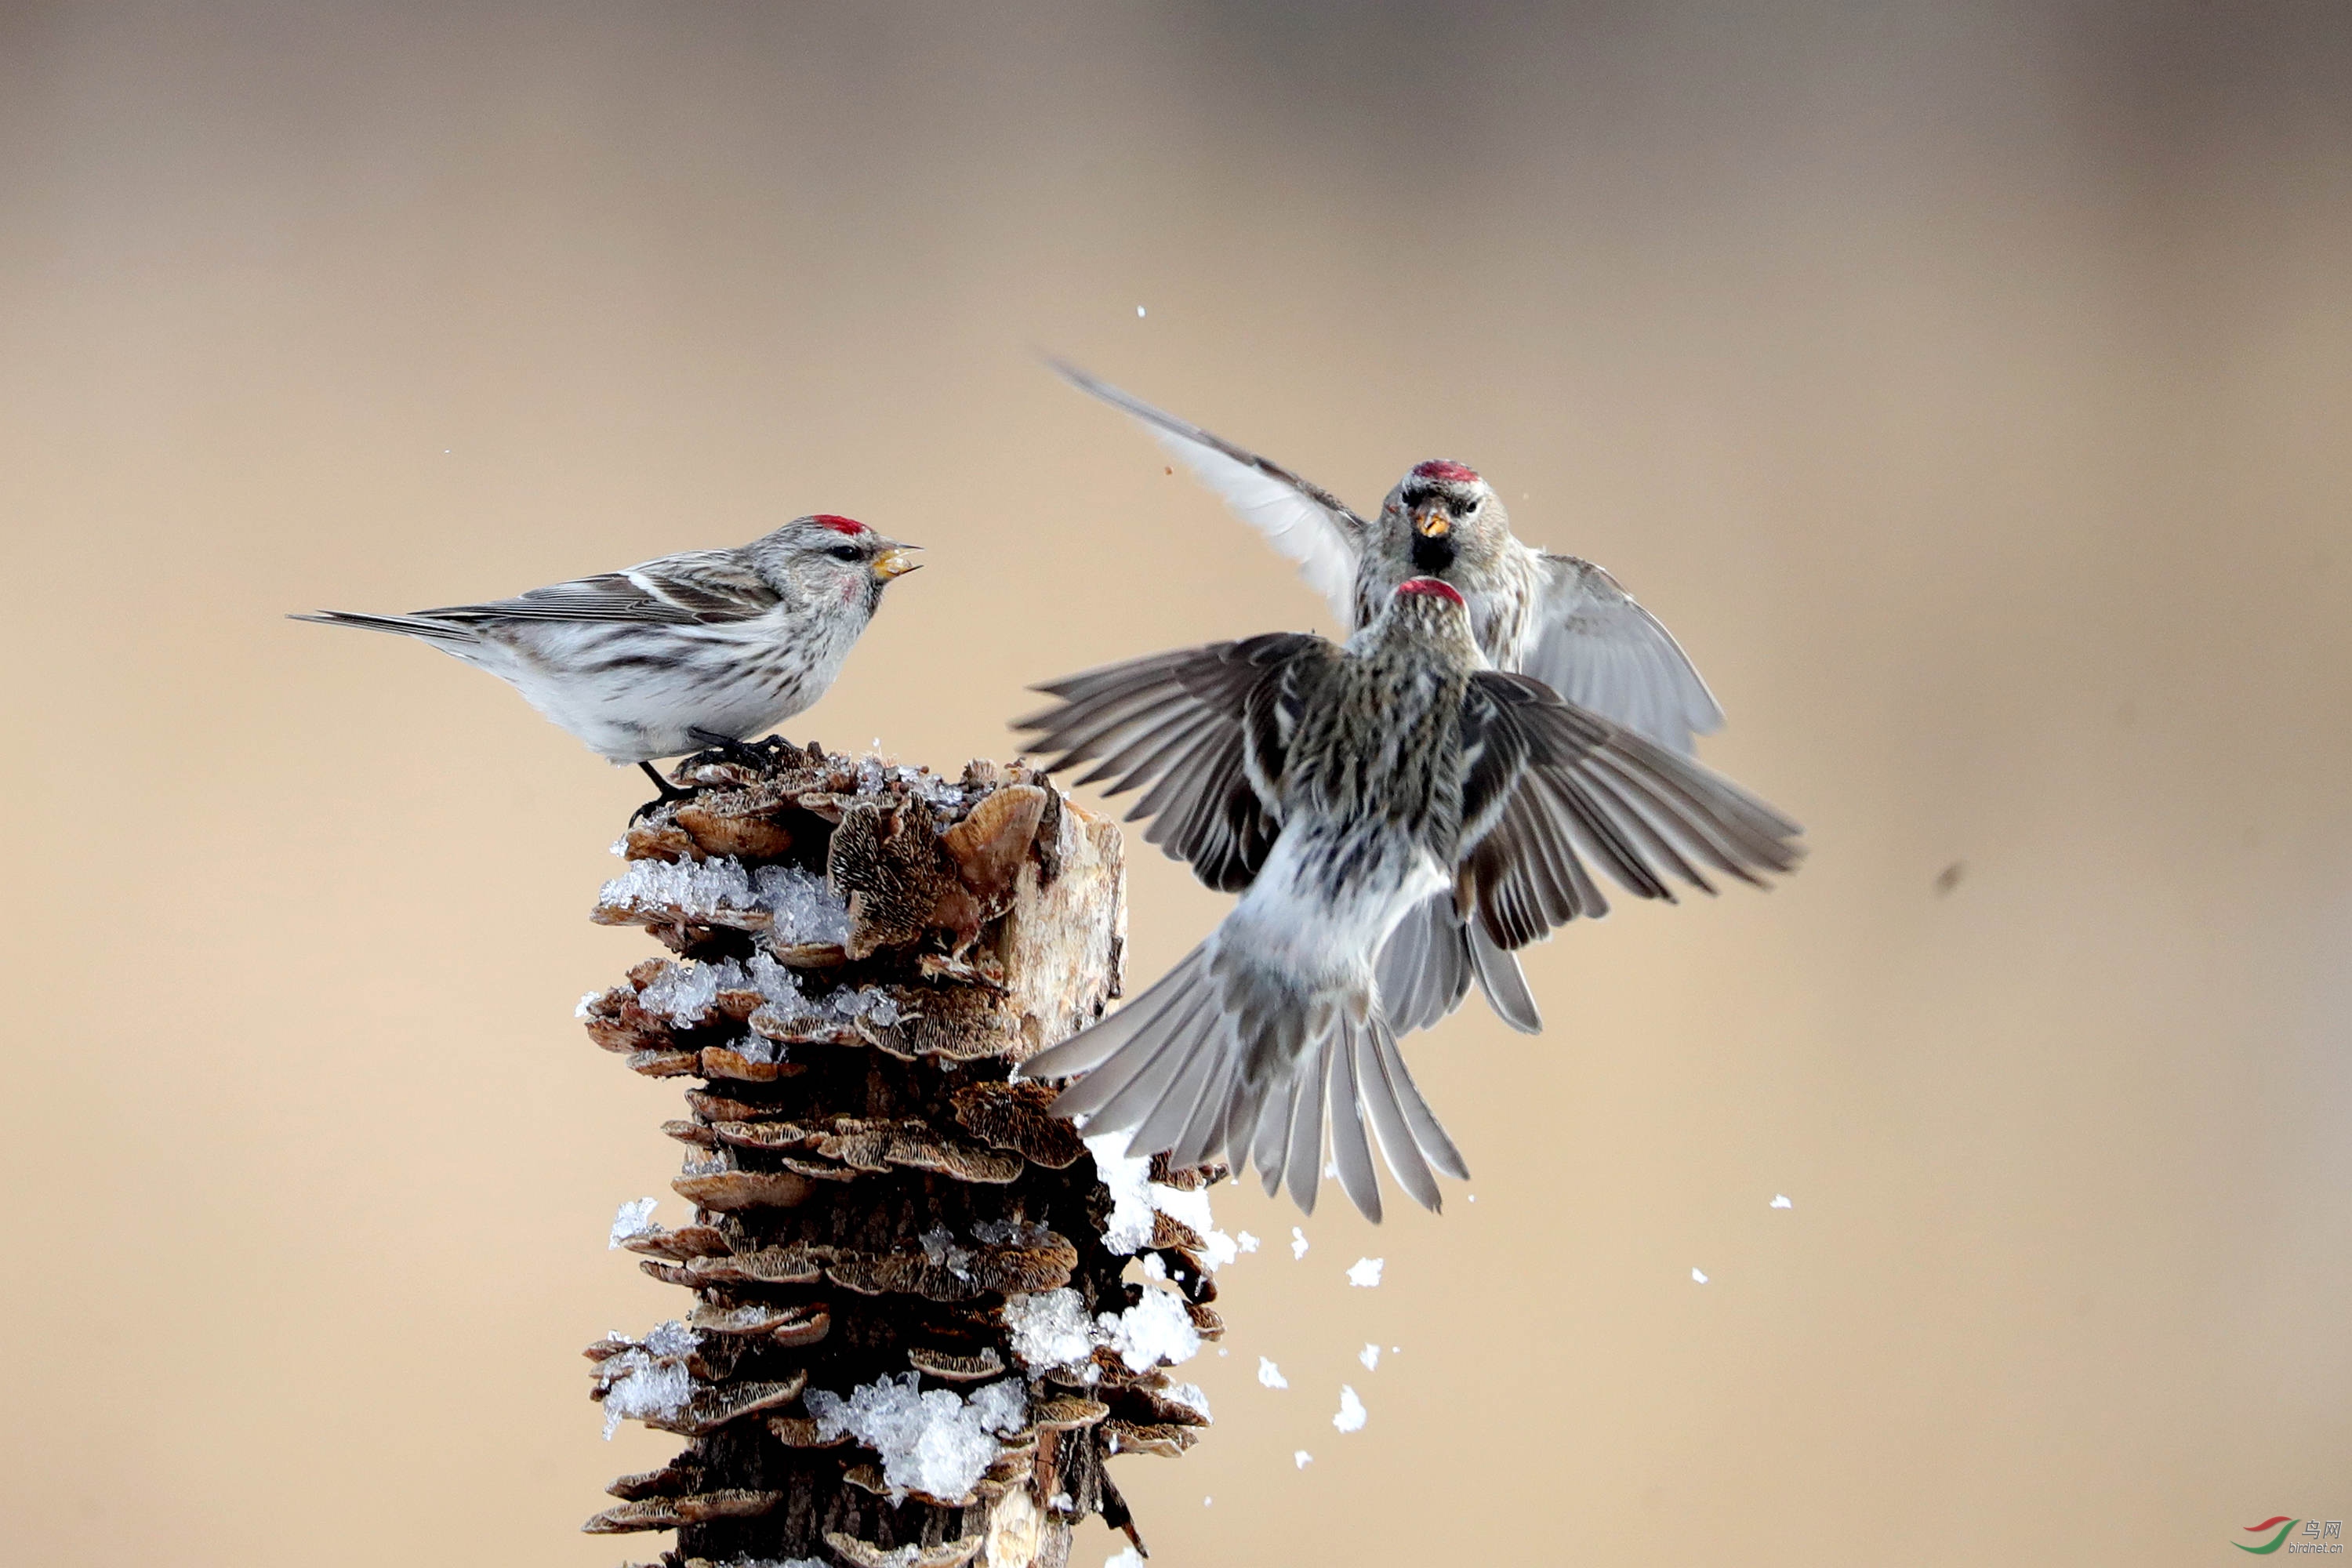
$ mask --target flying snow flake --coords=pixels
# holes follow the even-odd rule
[[[1692,1268],[1691,1276],[1694,1281],[1703,1285],[1708,1282],[1708,1276],[1697,1268]]]
[[[1144,1560],[1131,1544],[1105,1561],[1104,1568],[1143,1568]]]
[[[1295,1260],[1302,1259],[1309,1248],[1310,1244],[1300,1227],[1294,1226],[1292,1233],[1292,1250]]]
[[[1350,1286],[1360,1288],[1377,1288],[1381,1283],[1385,1258],[1361,1258],[1346,1271]]]
[[[1775,1194],[1769,1206],[1774,1209],[1790,1209],[1793,1206],[1790,1199],[1785,1194]]]
[[[1145,306],[1139,304],[1136,308],[1136,314],[1139,319],[1144,319],[1147,315],[1147,310]]]
[[[1376,1370],[1381,1353],[1380,1347],[1375,1343],[1367,1342],[1358,1356],[1360,1362],[1368,1371]]]
[[[1296,1450],[1293,1457],[1297,1468],[1303,1470],[1312,1461],[1313,1456],[1307,1450]]]
[[[1360,1430],[1367,1424],[1368,1413],[1351,1385],[1343,1385],[1340,1394],[1339,1409],[1331,1421],[1336,1429],[1344,1434]]]
[[[1262,1385],[1275,1389],[1286,1389],[1288,1385],[1286,1379],[1273,1361],[1262,1355],[1256,1377]]]
[[[1255,1253],[1260,1247],[1260,1240],[1252,1233],[1244,1229],[1236,1237],[1236,1246],[1240,1253]]]
[[[1465,1194],[1466,1202],[1474,1204],[1477,1201],[1476,1195],[1474,1194]]]
[[[625,1242],[657,1228],[651,1217],[657,1205],[657,1198],[649,1196],[619,1205],[609,1233],[608,1250],[620,1248]]]

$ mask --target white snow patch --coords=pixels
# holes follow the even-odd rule
[[[704,919],[761,913],[768,915],[771,943],[841,943],[847,938],[847,909],[819,876],[795,865],[768,865],[748,870],[731,857],[714,857],[703,861],[633,860],[624,874],[603,884],[599,905],[629,913],[660,913],[674,909],[691,918]]]
[[[636,996],[640,1007],[684,1026],[698,1024],[706,1016],[721,990],[751,990],[761,995],[764,1007],[788,1018],[808,1012],[810,1005],[800,990],[795,973],[765,953],[756,953],[745,963],[728,958],[708,963],[688,959],[667,962],[660,973]]]
[[[1697,1268],[1693,1268],[1691,1271],[1691,1277],[1695,1282],[1704,1285],[1708,1282],[1708,1276]]]
[[[773,921],[767,940],[772,943],[845,943],[849,933],[846,903],[831,889],[824,877],[794,865],[760,867],[751,874],[761,906],[772,912]]]
[[[1181,1383],[1171,1385],[1165,1392],[1165,1396],[1195,1411],[1205,1419],[1211,1419],[1211,1410],[1205,1392],[1195,1384]]]
[[[1352,1386],[1343,1385],[1340,1394],[1339,1410],[1333,1417],[1332,1424],[1341,1433],[1349,1433],[1360,1430],[1366,1425],[1368,1415],[1365,1408]]]
[[[1368,1371],[1376,1370],[1381,1353],[1380,1347],[1375,1343],[1367,1342],[1358,1356],[1359,1361]]]
[[[966,1398],[949,1389],[920,1390],[919,1374],[910,1372],[895,1378],[887,1375],[855,1388],[846,1399],[830,1390],[812,1389],[803,1395],[804,1406],[827,1441],[848,1434],[883,1460],[884,1481],[898,1502],[912,1489],[947,1500],[965,1496],[1002,1449],[997,1438],[1018,1430],[1026,1423],[1027,1399],[1025,1382],[1015,1376],[981,1386]]]
[[[609,1441],[623,1420],[640,1420],[672,1415],[686,1404],[692,1394],[692,1379],[685,1360],[699,1343],[699,1333],[673,1320],[659,1325],[639,1342],[598,1364],[595,1373],[604,1389],[604,1437]]]
[[[608,1250],[620,1248],[626,1241],[659,1228],[651,1217],[658,1205],[657,1197],[649,1196],[620,1204],[609,1232]]]
[[[1313,1456],[1307,1450],[1296,1450],[1293,1456],[1296,1467],[1302,1471],[1312,1461]]]
[[[895,998],[879,987],[840,987],[825,998],[825,1009],[836,1016],[853,1021],[862,1016],[878,1026],[887,1027],[899,1022],[904,1016]]]
[[[1154,1227],[1149,1158],[1130,1159],[1127,1154],[1129,1135],[1124,1131],[1083,1138],[1096,1162],[1097,1174],[1113,1197],[1113,1208],[1106,1226],[1103,1246],[1115,1256],[1130,1256],[1149,1243]]]
[[[1100,1313],[1097,1321],[1106,1344],[1116,1352],[1130,1369],[1140,1373],[1159,1364],[1181,1364],[1197,1355],[1202,1341],[1181,1298],[1170,1291],[1147,1288],[1139,1302],[1120,1314]]]
[[[1035,1294],[1017,1294],[1007,1297],[1002,1316],[1011,1334],[1013,1353],[1033,1373],[1082,1365],[1089,1360],[1096,1342],[1093,1328],[1077,1292],[1066,1288]]]
[[[1002,1315],[1011,1333],[1014,1355],[1034,1373],[1061,1368],[1078,1369],[1086,1382],[1093,1382],[1092,1353],[1097,1346],[1112,1348],[1130,1369],[1142,1373],[1159,1364],[1180,1364],[1197,1355],[1202,1342],[1181,1298],[1170,1291],[1147,1288],[1137,1304],[1119,1313],[1104,1312],[1088,1321],[1077,1293],[1066,1288],[1035,1294],[1009,1296]]]
[[[1237,1234],[1236,1242],[1238,1253],[1255,1253],[1260,1248],[1260,1240],[1252,1233],[1244,1229]]]
[[[1288,1385],[1286,1378],[1282,1374],[1277,1366],[1271,1359],[1261,1356],[1257,1374],[1258,1381],[1265,1387],[1276,1389],[1286,1389]]]
[[[1302,1259],[1309,1248],[1310,1245],[1301,1227],[1294,1226],[1292,1231],[1292,1250],[1295,1260]]]
[[[1385,1258],[1361,1258],[1346,1271],[1350,1286],[1360,1288],[1377,1288],[1381,1283]]]
[[[1105,1561],[1104,1568],[1144,1568],[1144,1560],[1131,1544]]]
[[[1769,1206],[1774,1209],[1790,1209],[1793,1206],[1790,1199],[1786,1194],[1775,1194]]]

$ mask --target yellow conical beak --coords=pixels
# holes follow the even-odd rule
[[[896,546],[878,554],[871,563],[870,569],[876,577],[886,582],[919,568],[922,563],[910,558],[921,546]]]
[[[1413,516],[1413,526],[1416,531],[1424,536],[1434,539],[1443,537],[1449,533],[1453,525],[1451,518],[1441,502],[1430,502],[1417,510]]]

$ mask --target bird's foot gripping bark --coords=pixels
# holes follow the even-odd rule
[[[735,763],[765,773],[775,769],[787,753],[798,750],[781,735],[771,735],[758,742],[749,742],[695,727],[688,731],[689,738],[706,749],[686,759],[686,767],[712,761]]]

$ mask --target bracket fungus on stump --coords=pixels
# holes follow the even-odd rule
[[[696,1212],[676,1229],[653,1223],[651,1201],[625,1205],[613,1234],[651,1276],[694,1291],[692,1306],[638,1339],[615,1334],[586,1351],[609,1427],[632,1418],[688,1439],[663,1468],[616,1480],[591,1533],[677,1530],[668,1568],[806,1562],[861,1568],[1062,1568],[1076,1522],[1093,1512],[1134,1533],[1104,1461],[1113,1452],[1181,1453],[1208,1422],[1204,1401],[1164,1371],[1222,1332],[1211,1270],[1231,1246],[1209,1226],[1205,1186],[1217,1173],[1151,1167],[1046,1115],[1051,1091],[1007,1080],[1013,1065],[1094,1019],[1118,993],[1124,936],[1122,846],[1117,825],[1084,813],[1029,769],[974,762],[958,780],[769,742],[762,761],[692,759],[678,773],[694,795],[654,811],[616,846],[631,866],[604,888],[594,920],[646,927],[670,950],[581,1005],[591,1037],[642,1074],[699,1080],[666,1131],[687,1148],[676,1191]]]

